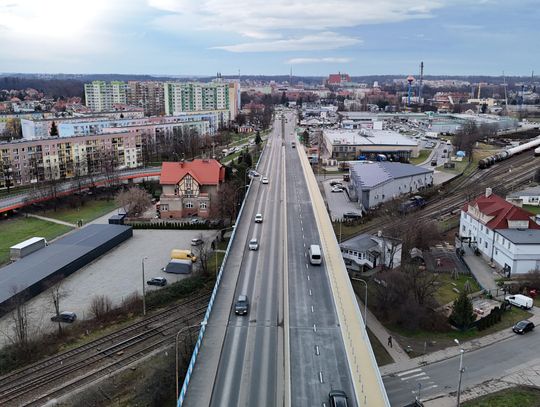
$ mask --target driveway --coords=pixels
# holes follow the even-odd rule
[[[361,206],[359,203],[350,201],[347,192],[331,192],[331,188],[330,183],[333,180],[327,180],[322,182],[324,190],[324,194],[328,207],[330,211],[330,216],[333,222],[343,218],[343,214],[348,212],[352,212],[360,214],[362,213]],[[347,186],[348,183],[341,181],[343,186]]]

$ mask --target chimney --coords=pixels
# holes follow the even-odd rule
[[[485,195],[485,197],[488,197],[492,195],[492,188],[488,188],[490,187],[486,188]]]

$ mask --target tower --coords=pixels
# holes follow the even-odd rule
[[[411,103],[412,89],[412,84],[414,80],[414,76],[413,78],[411,74],[407,77],[408,87],[408,96],[407,103],[409,107]]]
[[[423,81],[424,65],[423,61],[421,61],[420,68],[420,74],[418,90],[418,102],[419,104],[422,103],[422,91]]]

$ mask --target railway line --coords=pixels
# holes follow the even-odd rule
[[[154,314],[146,318],[86,344],[51,357],[0,377],[0,406],[41,406],[49,400],[67,394],[76,389],[115,372],[133,363],[154,351],[174,342],[175,335],[180,327],[192,325],[203,319],[211,293],[207,292]]]

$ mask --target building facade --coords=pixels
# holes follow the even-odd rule
[[[160,215],[161,219],[177,219],[194,216],[198,216],[204,218],[209,218],[212,196],[216,194],[220,185],[224,182],[225,176],[225,169],[217,160],[209,159],[196,159],[192,161],[170,162],[164,162],[162,165],[160,183],[162,186],[162,193],[160,199]]]
[[[459,235],[461,242],[474,248],[486,259],[508,275],[513,274],[522,274],[540,268],[540,225],[533,221],[534,215],[492,193],[491,189],[487,188],[485,194],[464,205],[461,211]]]
[[[142,107],[146,116],[161,116],[165,114],[164,83],[157,81],[128,81],[127,86],[127,102],[129,105]]]
[[[94,81],[91,83],[84,85],[85,93],[86,106],[96,112],[111,110],[115,104],[127,104],[127,86],[125,82],[117,81],[106,82],[104,81]]]
[[[397,239],[384,236],[380,233],[376,235],[362,234],[341,243],[340,248],[345,263],[348,270],[361,272],[368,271],[383,265],[388,268],[392,269],[401,266],[402,248],[402,242]]]

